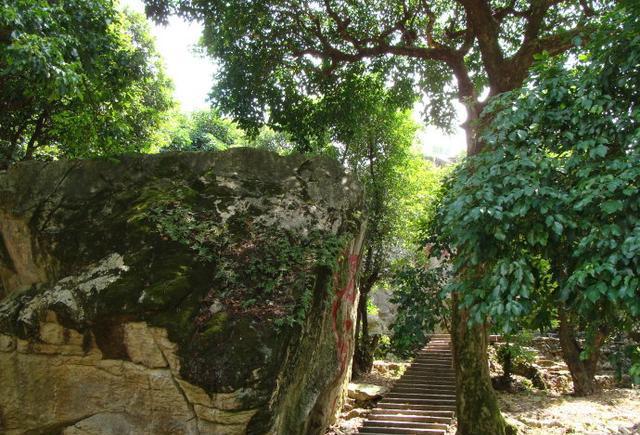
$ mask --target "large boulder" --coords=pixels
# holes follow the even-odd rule
[[[282,157],[254,149],[234,149],[219,153],[190,153],[123,157],[117,160],[93,160],[19,164],[0,174],[0,433],[121,434],[318,434],[331,423],[341,403],[349,375],[357,297],[355,282],[362,237],[362,191],[332,160],[299,156]]]

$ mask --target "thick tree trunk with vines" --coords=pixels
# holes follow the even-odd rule
[[[574,387],[574,394],[577,396],[588,396],[594,394],[597,390],[597,386],[594,381],[601,348],[606,338],[606,333],[599,330],[593,338],[591,345],[592,349],[585,360],[581,358],[582,349],[577,341],[576,336],[575,328],[564,309],[560,309],[559,314],[560,322],[559,335],[563,358],[570,371]]]
[[[489,373],[487,352],[488,338],[487,329],[485,325],[468,326],[468,312],[458,308],[458,297],[454,295],[452,315],[452,335],[454,351],[454,363],[456,371],[456,380],[458,435],[502,435],[510,433],[509,429],[501,415]]]
[[[488,333],[486,325],[468,326],[469,311],[458,307],[459,297],[454,293],[452,304],[452,335],[456,383],[457,402],[456,411],[458,435],[505,435],[514,431],[507,425],[500,411],[489,373],[487,348],[488,344]],[[471,86],[460,86],[469,80],[465,70],[456,72],[459,86],[459,100],[465,104],[467,111],[467,120],[463,125],[467,141],[467,154],[471,156],[481,151],[482,143],[479,138],[482,127],[489,121],[481,118],[482,104],[477,102],[475,92]]]

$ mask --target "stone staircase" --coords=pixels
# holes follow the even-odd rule
[[[404,374],[396,383],[392,389],[377,405],[368,416],[359,432],[361,434],[417,434],[442,435],[446,434],[454,415],[456,399],[455,394],[455,373],[453,369],[450,336],[446,334],[433,334],[427,346],[418,353],[414,361]]]

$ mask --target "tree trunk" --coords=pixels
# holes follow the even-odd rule
[[[368,246],[367,252],[359,288],[360,295],[357,312],[356,327],[356,337],[354,355],[352,366],[352,378],[355,378],[362,374],[371,372],[373,366],[374,354],[377,347],[379,337],[376,337],[372,340],[369,336],[367,312],[368,297],[371,290],[378,279],[380,270],[374,259],[373,246]]]
[[[560,324],[559,331],[560,344],[562,349],[562,356],[570,371],[574,387],[574,395],[579,396],[588,396],[593,394],[597,391],[597,387],[594,381],[598,361],[600,354],[600,349],[606,338],[606,334],[602,331],[598,331],[591,344],[592,350],[586,359],[581,358],[582,349],[577,341],[574,326],[565,310],[561,308],[559,311]]]
[[[361,292],[357,312],[357,327],[356,344],[354,352],[354,356],[352,366],[352,378],[357,378],[362,374],[367,372],[367,352],[368,330],[368,322],[366,318],[367,294]]]
[[[488,339],[487,329],[485,325],[468,326],[468,311],[458,308],[458,295],[454,295],[452,314],[452,334],[456,375],[457,408],[456,413],[458,427],[457,435],[503,435],[509,433],[507,426],[500,412],[489,374],[487,351]]]
[[[352,368],[352,378],[356,378],[362,374],[370,373],[373,367],[374,355],[379,343],[379,335],[369,336],[368,330],[367,307],[368,292],[361,295],[358,308],[358,319],[360,327],[360,337],[356,341],[356,347],[354,352],[354,356]]]
[[[504,351],[504,353],[500,359],[502,359],[502,363],[503,373],[497,384],[493,384],[495,387],[495,389],[508,391],[511,389],[513,381],[513,364],[511,350],[511,344],[507,341],[504,345],[505,347],[501,348],[500,351]]]
[[[469,312],[458,307],[459,300],[458,295],[454,294],[452,300],[452,334],[454,362],[456,374],[456,401],[457,435],[504,435],[516,432],[505,421],[500,411],[489,373],[487,348],[488,344],[488,334],[486,325],[468,326]],[[467,119],[463,126],[466,134],[467,146],[467,155],[471,156],[480,152],[482,145],[479,136],[482,125],[488,122],[480,118],[483,104],[478,103],[472,90],[460,88],[460,101],[465,105],[467,113]],[[460,87],[461,75],[456,73]]]
[[[39,116],[37,120],[31,137],[27,145],[25,153],[23,160],[33,160],[35,149],[40,145],[41,137],[44,126],[48,116],[48,109],[45,109]]]
[[[379,336],[370,337],[369,334],[367,312],[367,304],[370,291],[377,279],[372,279],[371,275],[368,280],[361,286],[359,303],[357,312],[356,343],[352,368],[352,378],[355,378],[362,374],[370,373],[373,367],[374,355],[379,342]]]

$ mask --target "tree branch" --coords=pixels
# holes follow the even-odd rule
[[[501,88],[501,83],[504,72],[503,68],[504,58],[499,43],[498,23],[494,20],[493,13],[487,0],[456,0],[462,5],[465,10],[468,22],[478,42],[481,55],[487,74],[491,88]]]
[[[24,158],[24,160],[31,160],[36,149],[40,144],[40,140],[42,135],[42,131],[45,123],[48,116],[48,109],[44,109],[37,119],[33,134],[32,134],[27,146]]]
[[[573,46],[572,39],[586,31],[583,26],[579,25],[574,28],[561,34],[550,35],[549,37],[532,39],[525,42],[520,48],[511,58],[507,59],[505,68],[511,73],[506,77],[505,84],[509,89],[513,89],[522,85],[528,74],[528,70],[532,65],[535,53],[547,52],[551,55],[556,55],[564,52]]]

